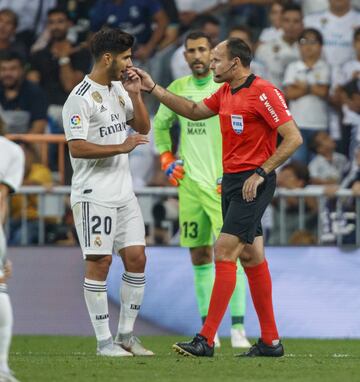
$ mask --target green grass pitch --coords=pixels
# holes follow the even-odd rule
[[[170,382],[207,381],[222,382],[231,381],[254,382],[260,381],[267,382],[302,382],[306,381],[317,382],[351,382],[360,381],[360,340],[284,340],[286,356],[279,359],[241,359],[233,357],[236,352],[230,347],[229,339],[223,339],[221,349],[217,350],[214,358],[184,358],[171,351],[171,345],[182,337],[143,337],[143,343],[155,352],[157,356],[149,358],[142,357],[114,359],[95,356],[95,338],[54,336],[14,336],[10,356],[10,364],[20,382],[92,382],[96,381],[151,382]]]

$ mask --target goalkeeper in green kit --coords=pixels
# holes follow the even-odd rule
[[[172,185],[179,186],[179,213],[181,232],[180,246],[189,247],[193,266],[196,295],[199,310],[203,323],[207,315],[214,279],[213,251],[212,247],[214,235],[217,238],[222,226],[221,198],[222,154],[222,140],[218,116],[199,121],[192,121],[176,114],[161,103],[154,120],[155,143],[160,154],[161,165]],[[197,102],[210,95],[218,89],[220,85],[214,82],[209,68],[210,64],[211,45],[209,37],[201,31],[189,33],[185,41],[185,57],[193,75],[183,77],[172,82],[168,88],[171,92]],[[243,268],[238,261],[237,268],[237,283],[230,302],[230,308],[232,321],[231,336],[231,343],[233,347],[250,347],[243,327],[246,300],[245,279]],[[180,138],[179,159],[175,158],[171,151],[172,144],[170,130],[176,118],[179,122],[181,133]],[[216,335],[215,342],[216,346],[221,346]]]

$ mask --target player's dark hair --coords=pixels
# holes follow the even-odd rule
[[[15,28],[18,26],[18,17],[16,13],[12,10],[8,8],[3,8],[5,9],[0,10],[0,15],[6,15],[11,17],[13,25]]]
[[[253,36],[252,32],[250,28],[244,25],[237,25],[235,26],[234,26],[230,29],[229,34],[234,31],[238,31],[246,33],[250,41],[253,41]]]
[[[237,57],[240,59],[242,66],[246,67],[247,68],[249,67],[252,60],[252,53],[250,48],[242,39],[236,38],[229,38],[226,43],[227,47],[228,55],[229,59],[233,59]]]
[[[2,56],[0,62],[8,61],[12,61],[14,60],[18,61],[21,65],[23,68],[25,64],[23,56],[17,52],[12,50],[8,50],[10,51],[6,51]]]
[[[105,53],[119,54],[127,50],[133,46],[134,42],[134,37],[119,28],[113,28],[105,27],[99,31],[94,34],[90,42],[90,50],[96,61]]]
[[[187,41],[190,40],[196,40],[201,38],[205,38],[208,42],[211,48],[212,44],[209,35],[199,30],[195,30],[197,31],[192,31],[187,34],[185,38],[185,47],[187,47]]]
[[[283,14],[287,12],[292,11],[298,12],[302,15],[303,14],[302,9],[300,5],[291,1],[288,2],[283,5],[282,15]]]
[[[323,37],[320,31],[314,28],[305,28],[300,35],[298,40],[299,42],[303,39],[306,39],[309,34],[313,35],[317,41],[320,45],[323,45]]]
[[[53,8],[52,8],[48,11],[47,16],[48,17],[52,15],[60,13],[66,16],[67,19],[70,19],[69,15],[66,9],[62,7],[55,7]]]
[[[360,27],[356,27],[358,28],[355,28],[353,35],[353,40],[355,41],[360,35]]]
[[[304,181],[304,185],[308,184],[310,180],[310,174],[307,166],[303,163],[299,161],[294,160],[287,164],[282,167],[280,171],[287,170],[287,169],[293,171],[293,172],[297,178]]]

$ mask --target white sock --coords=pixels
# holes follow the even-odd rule
[[[7,373],[9,372],[8,357],[11,340],[13,320],[12,308],[9,296],[6,292],[6,284],[0,284],[0,371]]]
[[[92,280],[85,278],[84,283],[84,295],[87,307],[90,317],[95,333],[98,342],[106,340],[112,338],[109,326],[109,318],[108,309],[107,290],[106,281],[98,281]]]
[[[129,333],[133,331],[135,321],[140,309],[143,298],[145,286],[145,277],[144,273],[124,272],[122,279],[122,284],[120,288],[120,297],[121,305],[119,322],[118,329],[118,334],[125,334]]]

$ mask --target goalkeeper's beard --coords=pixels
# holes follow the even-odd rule
[[[192,62],[191,67],[192,73],[195,75],[201,75],[209,73],[210,69],[209,65],[205,65],[205,64],[197,62],[193,63]],[[195,65],[199,65],[197,64],[202,64],[203,66],[202,68],[196,69],[194,67]]]

